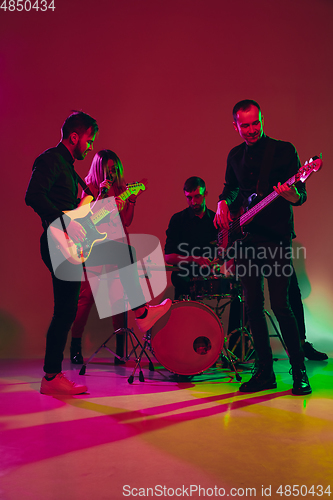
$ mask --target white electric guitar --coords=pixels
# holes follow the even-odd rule
[[[106,198],[98,202],[99,209],[93,212],[91,205],[93,198],[92,196],[86,196],[80,203],[76,209],[64,212],[71,220],[75,220],[81,224],[86,231],[86,235],[83,241],[76,243],[71,239],[60,223],[60,218],[50,225],[49,229],[55,242],[57,247],[68,261],[76,265],[81,264],[87,260],[95,243],[100,242],[106,239],[108,233],[100,233],[96,227],[106,216],[110,214],[111,220],[116,217],[119,213],[114,201],[114,197]],[[141,190],[144,191],[147,187],[142,183],[135,183],[126,185],[126,190],[117,197],[124,201],[131,195],[137,195]]]

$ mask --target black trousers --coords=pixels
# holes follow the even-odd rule
[[[70,328],[76,317],[77,307],[81,284],[82,270],[82,265],[74,265],[67,261],[62,262],[61,269],[56,270],[56,275],[53,270],[48,245],[46,232],[42,234],[41,241],[41,254],[44,262],[50,271],[52,276],[54,299],[54,313],[46,337],[46,347],[44,363],[44,372],[49,373],[59,373],[61,369],[63,354]],[[87,261],[87,265],[96,266],[104,264],[110,264],[117,265],[120,279],[128,298],[129,302],[133,309],[145,304],[145,298],[142,291],[135,262],[136,258],[134,248],[122,243],[105,239],[102,244],[94,246]],[[60,279],[56,276],[68,277],[71,279]]]
[[[301,292],[299,286],[297,276],[293,266],[293,272],[290,278],[289,291],[289,300],[290,306],[295,316],[298,328],[301,341],[306,340],[306,333],[304,311],[302,300]],[[229,320],[228,329],[228,334],[237,329],[241,326],[239,320],[241,313],[241,309],[242,305],[237,296],[232,302],[230,306]]]
[[[293,274],[291,275],[289,289],[289,299],[290,305],[294,314],[295,315],[298,327],[300,339],[302,341],[306,339],[306,332],[305,323],[304,310],[301,293],[298,282],[296,272],[293,266]]]
[[[294,273],[291,257],[292,253],[290,244],[277,244],[273,242],[265,241],[237,242],[237,255],[236,272],[241,281],[244,290],[245,304],[257,356],[260,364],[272,364],[272,355],[267,324],[264,311],[264,278],[267,278],[271,307],[279,324],[282,335],[286,344],[292,365],[298,365],[302,363],[304,358],[300,342],[299,331],[296,319],[289,300],[289,287],[291,278]]]

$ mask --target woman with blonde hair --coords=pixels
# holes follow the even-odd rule
[[[126,241],[126,228],[132,223],[137,196],[132,195],[123,202],[119,197],[126,189],[126,184],[124,180],[123,166],[118,156],[112,150],[104,149],[95,154],[88,173],[85,179],[86,184],[96,201],[100,200],[107,197],[114,196],[116,200],[121,220],[121,224],[116,220],[110,220],[98,226],[99,232],[107,232],[109,238]],[[83,364],[81,341],[84,329],[92,306],[94,302],[94,297],[91,288],[91,282],[86,279],[82,281],[81,286],[76,317],[72,327],[72,338],[70,350],[71,362],[75,364]],[[125,325],[125,313],[112,315],[114,331],[124,327]],[[120,357],[124,357],[124,336],[120,334],[116,336],[116,354]],[[92,267],[86,267],[87,277],[100,275],[102,266]],[[116,294],[114,287],[120,286],[120,281],[116,279],[112,281],[113,290],[109,289],[109,295],[115,298]],[[116,310],[125,310],[123,304],[112,304]],[[87,190],[82,192],[82,198],[88,195]],[[116,356],[115,364],[122,363]]]

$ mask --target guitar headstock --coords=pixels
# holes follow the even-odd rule
[[[143,192],[146,188],[145,184],[137,182],[137,183],[129,184],[125,187],[131,192],[129,193],[136,195],[142,190]]]
[[[321,168],[323,163],[321,158],[320,158],[316,156],[307,161],[306,161],[304,165],[301,167],[296,175],[296,182],[298,181],[305,182],[306,179],[310,176],[312,172],[316,172],[317,171]]]

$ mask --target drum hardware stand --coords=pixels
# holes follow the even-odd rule
[[[225,303],[224,307],[232,303],[236,299],[238,299],[241,306],[240,315],[240,324],[238,329],[231,331],[228,336],[228,340],[230,340],[230,335],[234,333],[239,332],[239,337],[236,342],[232,349],[227,348],[225,349],[234,363],[248,363],[253,354],[254,348],[253,340],[251,335],[248,329],[244,323],[245,313],[245,304],[241,288],[240,286],[237,293],[226,305]],[[239,358],[234,352],[239,344],[241,344],[241,355]],[[247,339],[250,343],[250,347],[246,347],[246,343]]]
[[[118,329],[109,336],[103,343],[90,357],[82,366],[79,374],[83,376],[86,372],[86,367],[98,353],[102,348],[106,349],[118,359],[125,362],[129,360],[133,353],[137,359],[136,349],[139,347],[141,348],[140,361],[143,354],[144,353],[148,359],[149,363],[149,369],[151,369],[152,362],[137,336],[132,329],[128,328],[128,312],[126,309],[125,314],[125,327]],[[126,355],[122,357],[118,355],[106,345],[114,336],[119,334],[125,334],[125,349]],[[128,338],[129,336],[132,346],[132,350],[128,354]],[[133,383],[133,380],[128,379],[129,383]],[[140,366],[140,375],[142,372]]]
[[[143,342],[144,340],[143,346],[138,340],[138,343],[142,349],[138,357],[135,352],[136,359],[136,363],[134,367],[133,371],[131,375],[128,379],[128,384],[132,384],[134,380],[134,376],[138,366],[140,370],[139,373],[139,381],[144,383],[144,376],[141,367],[141,360],[144,353],[148,359],[149,363],[149,370],[154,372],[154,366],[146,351],[147,349],[154,355],[153,349],[151,343],[151,334],[152,330],[150,329],[143,335]],[[147,262],[148,264],[144,269],[144,272],[143,276],[146,280],[149,288],[149,277],[151,276],[151,272],[149,264],[150,261],[150,256]]]
[[[149,361],[149,370],[154,372],[154,366],[149,356],[146,351],[146,347],[153,353],[150,342],[151,336],[151,330],[145,333],[144,339],[145,341],[143,346],[142,344],[132,329],[128,328],[128,311],[126,308],[125,313],[125,324],[123,328],[118,329],[107,338],[105,342],[91,355],[87,362],[83,364],[79,373],[81,375],[85,374],[87,366],[103,347],[106,349],[118,359],[125,362],[129,360],[134,352],[136,359],[136,364],[131,376],[128,379],[129,384],[133,383],[135,373],[138,367],[140,368],[139,377],[139,381],[145,381],[141,367],[141,360],[144,353]],[[121,357],[118,355],[107,346],[108,342],[117,334],[125,334],[125,344],[126,356]],[[144,273],[145,280],[149,280],[149,275],[150,271],[147,265],[147,268]],[[128,337],[130,338],[132,349],[130,353],[128,353]],[[136,350],[139,346],[142,349],[138,357],[136,351]],[[84,265],[85,278],[88,280],[87,273]],[[126,300],[126,294],[123,299]]]
[[[141,347],[141,351],[137,359],[135,366],[131,375],[128,379],[128,383],[132,384],[134,380],[134,376],[137,369],[140,368],[139,376],[139,380],[144,383],[144,376],[141,367],[141,360],[144,352],[149,360],[149,370],[154,372],[154,366],[147,354],[146,350],[148,350],[155,356],[153,347],[151,342],[152,328],[145,333],[143,338],[144,342]],[[229,354],[228,349],[224,348],[226,355],[226,357],[235,374],[237,381],[241,381],[241,378],[236,368],[234,363]],[[194,375],[182,375],[175,373],[173,374],[178,378],[186,377],[186,380],[193,377]],[[183,300],[178,302],[186,301],[191,302],[191,301],[189,296],[183,296]],[[196,374],[199,375],[203,373],[203,371]],[[212,307],[208,306],[212,309]],[[219,320],[221,322],[220,317]]]
[[[243,304],[242,309],[242,313],[240,317],[240,328],[231,332],[228,336],[239,331],[240,335],[232,349],[233,350],[228,350],[229,354],[233,358],[235,362],[243,363],[247,363],[251,359],[252,355],[255,350],[252,336],[246,326],[244,326],[244,302],[243,298],[239,294],[239,298]],[[277,327],[271,314],[265,309],[264,312],[268,318],[276,334],[270,334],[269,337],[277,337],[280,341],[289,358],[287,347],[282,336]],[[234,353],[236,348],[241,341],[241,356],[239,359]],[[250,342],[250,348],[249,346],[245,353],[245,348],[246,336]],[[273,359],[277,362],[277,357]],[[233,301],[231,300],[229,303]]]
[[[80,375],[84,375],[86,372],[86,367],[98,353],[102,348],[106,349],[118,359],[125,362],[126,362],[134,352],[136,356],[136,350],[138,346],[142,347],[141,343],[135,335],[133,330],[128,328],[128,312],[126,308],[124,312],[125,316],[124,327],[117,330],[110,335],[103,343],[90,357],[87,362],[83,364],[79,372]],[[108,342],[117,334],[125,334],[125,342],[126,356],[121,357],[107,346]],[[84,276],[86,281],[90,281],[89,280],[86,267],[84,262],[82,262]],[[132,351],[128,355],[128,335],[131,341],[132,347]],[[94,272],[96,271],[89,270],[89,272],[97,276],[101,274]],[[124,302],[126,303],[127,298],[124,292]],[[136,347],[134,345],[133,337],[136,342]]]
[[[255,352],[253,341],[252,337],[247,328],[242,326],[243,322],[244,314],[244,309],[241,318],[241,325],[239,329],[233,331],[228,335],[230,335],[239,331],[241,332],[240,336],[233,347],[229,352],[229,353],[233,358],[235,362],[244,363],[248,362],[252,356],[253,351]],[[271,314],[264,308],[264,312],[268,318],[276,334],[269,334],[269,337],[277,337],[280,341],[288,357],[289,357],[287,347],[281,334],[278,329],[274,320]],[[234,351],[240,342],[242,342],[241,358],[238,358],[234,353]],[[248,337],[251,345],[245,355],[245,338]],[[273,358],[273,361],[277,361],[277,358]]]
[[[146,351],[147,349],[153,354],[154,354],[153,349],[151,343],[151,334],[152,330],[150,329],[144,334],[143,338],[144,342],[142,346],[140,343],[141,351],[138,357],[137,357],[135,366],[131,375],[128,379],[128,383],[132,384],[134,380],[134,376],[138,366],[140,370],[139,375],[139,380],[140,382],[144,382],[144,376],[141,367],[141,360],[144,353],[147,357],[149,361],[149,369],[150,371],[154,371],[154,366]]]

